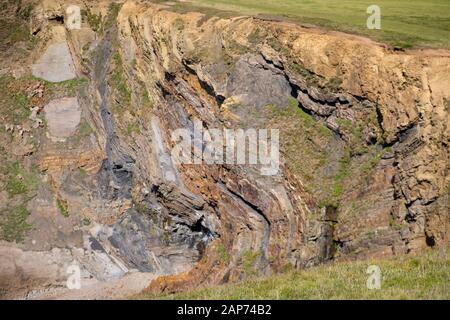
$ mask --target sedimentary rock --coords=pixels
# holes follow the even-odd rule
[[[84,276],[104,280],[115,279],[135,270],[161,276],[150,285],[150,290],[177,291],[193,286],[234,281],[256,274],[266,274],[292,267],[303,268],[334,259],[358,259],[408,253],[429,246],[449,244],[448,176],[449,152],[448,104],[450,100],[450,55],[421,52],[400,52],[344,34],[331,34],[286,23],[265,21],[248,17],[224,19],[209,17],[197,12],[177,13],[163,5],[128,1],[122,6],[91,5],[88,9],[102,16],[102,31],[93,36],[94,28],[85,21],[81,31],[67,31],[66,44],[60,42],[58,49],[50,49],[34,68],[35,75],[51,81],[61,81],[75,77],[74,64],[89,77],[88,84],[77,92],[77,97],[50,101],[44,108],[48,128],[33,128],[40,141],[39,148],[22,161],[39,167],[39,187],[26,205],[30,212],[29,222],[36,227],[27,231],[22,250],[29,251],[68,248],[63,255],[80,263]],[[276,175],[263,176],[257,165],[218,164],[178,164],[171,154],[176,142],[170,138],[174,131],[182,127],[194,138],[196,121],[204,129],[275,128],[280,130],[281,165]],[[53,30],[43,14],[34,25]],[[61,6],[52,6],[51,16],[64,15]],[[71,58],[69,47],[78,49]]]

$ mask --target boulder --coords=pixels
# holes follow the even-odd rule
[[[44,54],[40,57],[36,63],[32,65],[32,74],[36,77],[43,79],[50,82],[60,82],[76,78],[76,75],[74,65],[69,47],[66,42],[57,42],[49,46]]]
[[[66,98],[56,99],[52,101],[44,107],[45,115],[48,126],[48,131],[52,140],[62,141],[74,134],[80,122],[81,116],[81,110],[76,97],[67,97]]]

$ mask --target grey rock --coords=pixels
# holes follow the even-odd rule
[[[53,100],[44,107],[45,115],[48,126],[49,134],[53,140],[64,140],[74,134],[80,122],[81,116],[81,109],[78,103],[77,98],[63,98],[59,99]]]
[[[75,68],[69,48],[66,42],[59,42],[50,45],[46,51],[36,63],[32,65],[32,74],[36,77],[52,82],[60,82],[76,78]]]
[[[258,109],[268,105],[274,105],[283,107],[288,105],[291,94],[291,87],[284,74],[279,70],[270,65],[260,56],[245,55],[237,63],[230,76],[227,83],[227,96],[237,96],[244,106],[256,107]]]

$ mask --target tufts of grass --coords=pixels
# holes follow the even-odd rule
[[[260,252],[252,251],[251,250],[244,253],[241,259],[242,259],[242,265],[243,269],[247,276],[252,276],[256,275],[256,268],[255,270],[256,263],[261,254]]]
[[[82,222],[83,226],[87,226],[91,225],[91,221],[90,219],[85,217],[85,218],[82,219]]]
[[[221,241],[218,245],[217,250],[220,261],[227,265],[230,263],[231,259],[231,257],[227,250],[225,246]]]
[[[102,18],[101,14],[97,15],[91,12],[90,8],[86,8],[86,9],[81,10],[81,14],[82,18],[86,21],[92,30],[96,32],[101,31],[102,23]]]
[[[17,81],[9,76],[0,76],[0,92],[3,92],[0,96],[0,104],[1,116],[6,123],[21,124],[30,116],[31,112],[29,107],[29,103],[28,98],[24,91],[23,91],[17,87]]]
[[[111,3],[109,7],[109,12],[105,22],[104,29],[108,29],[114,26],[116,22],[117,18],[118,15],[122,6],[122,4],[116,3]]]
[[[84,77],[79,78],[67,80],[62,82],[56,83],[46,81],[46,80],[35,78],[34,79],[39,81],[43,83],[45,87],[49,92],[49,94],[57,93],[71,96],[75,96],[81,88],[87,84],[88,83],[88,79]]]
[[[146,90],[145,83],[144,85],[141,81],[140,86],[140,95],[141,105],[145,108],[147,108],[151,110],[154,106],[154,102],[152,98],[150,96],[147,89]]]
[[[30,215],[30,213],[25,206],[21,205],[15,207],[3,209],[0,213],[0,220],[1,238],[6,241],[19,243],[23,241],[26,234],[32,227],[26,220]]]
[[[134,297],[136,299],[185,299],[189,300],[212,299],[224,300],[257,299],[285,299],[289,300],[300,299],[402,299],[450,299],[450,248],[441,248],[439,249],[429,249],[416,255],[399,256],[388,259],[378,260],[343,262],[337,262],[300,271],[290,270],[284,274],[249,280],[240,283],[223,285],[176,294],[159,296],[153,293],[143,293]],[[381,270],[381,290],[369,290],[366,285],[368,277],[367,268],[371,265],[378,265]]]
[[[391,151],[391,148],[387,148],[377,151],[372,151],[370,156],[366,163],[363,165],[362,172],[366,174],[367,175],[369,175],[372,170],[377,166],[381,159],[384,154]]]
[[[119,98],[123,103],[127,105],[131,103],[131,91],[128,86],[124,72],[124,70],[122,58],[119,52],[117,52],[113,55],[113,59],[115,67],[110,79],[111,84]]]
[[[78,135],[81,137],[87,137],[91,135],[94,131],[87,121],[83,121],[79,126],[78,131]]]
[[[320,76],[313,73],[307,69],[302,65],[296,62],[293,62],[288,65],[289,69],[295,74],[302,78],[307,82],[308,86],[317,87],[319,87],[323,79]],[[280,50],[282,50],[278,47],[277,47],[273,49]],[[281,43],[280,46],[282,46]]]
[[[15,43],[24,41],[25,42],[31,41],[30,33],[26,25],[17,21],[12,21],[4,19],[0,19],[0,36],[1,42],[0,46],[4,46],[8,44],[10,45]]]
[[[56,204],[58,209],[61,215],[68,219],[69,216],[69,211],[68,202],[65,200],[58,198],[57,197]]]
[[[16,162],[7,167],[7,173],[8,178],[6,182],[6,190],[11,198],[17,195],[21,195],[22,194],[26,195],[31,196],[30,193],[34,193],[38,185],[38,179],[37,172],[34,170],[29,171],[24,168],[18,163]]]
[[[337,77],[333,77],[329,79],[325,86],[331,91],[334,92],[338,92],[341,87],[343,80]]]
[[[309,181],[306,191],[313,195],[322,206],[336,206],[338,201],[333,201],[332,193],[334,193],[335,181],[334,177],[339,169],[339,162],[342,146],[331,130],[321,121],[317,121],[309,114],[299,107],[296,99],[290,98],[288,107],[283,108],[272,106],[268,106],[268,111],[267,118],[269,119],[271,127],[280,128],[281,151],[288,167],[291,171],[303,181]]]
[[[138,124],[134,122],[129,122],[126,127],[125,134],[128,136],[133,136],[133,134],[141,132]]]

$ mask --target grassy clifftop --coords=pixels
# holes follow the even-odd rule
[[[186,3],[180,3],[176,5],[187,10],[194,5],[204,9],[209,13],[213,10],[234,12],[239,14],[252,15],[261,15],[269,17],[277,17],[296,22],[316,25],[330,29],[359,34],[399,47],[422,47],[445,48],[450,49],[450,2],[446,0],[379,0],[375,2],[368,0],[285,0],[281,1],[263,0],[192,0]],[[381,30],[369,30],[366,26],[366,21],[369,16],[366,12],[367,8],[374,3],[381,8]]]
[[[343,299],[450,299],[450,248],[427,251],[419,255],[396,257],[391,259],[381,260],[335,263],[300,271],[288,271],[284,274],[263,278],[253,279],[240,283],[219,286],[171,295],[160,296],[150,293],[144,293],[134,298],[141,299],[186,299],[190,300],[207,299]],[[371,290],[367,289],[366,283],[369,276],[366,272],[369,265],[376,265],[380,267],[382,277],[380,290]]]

